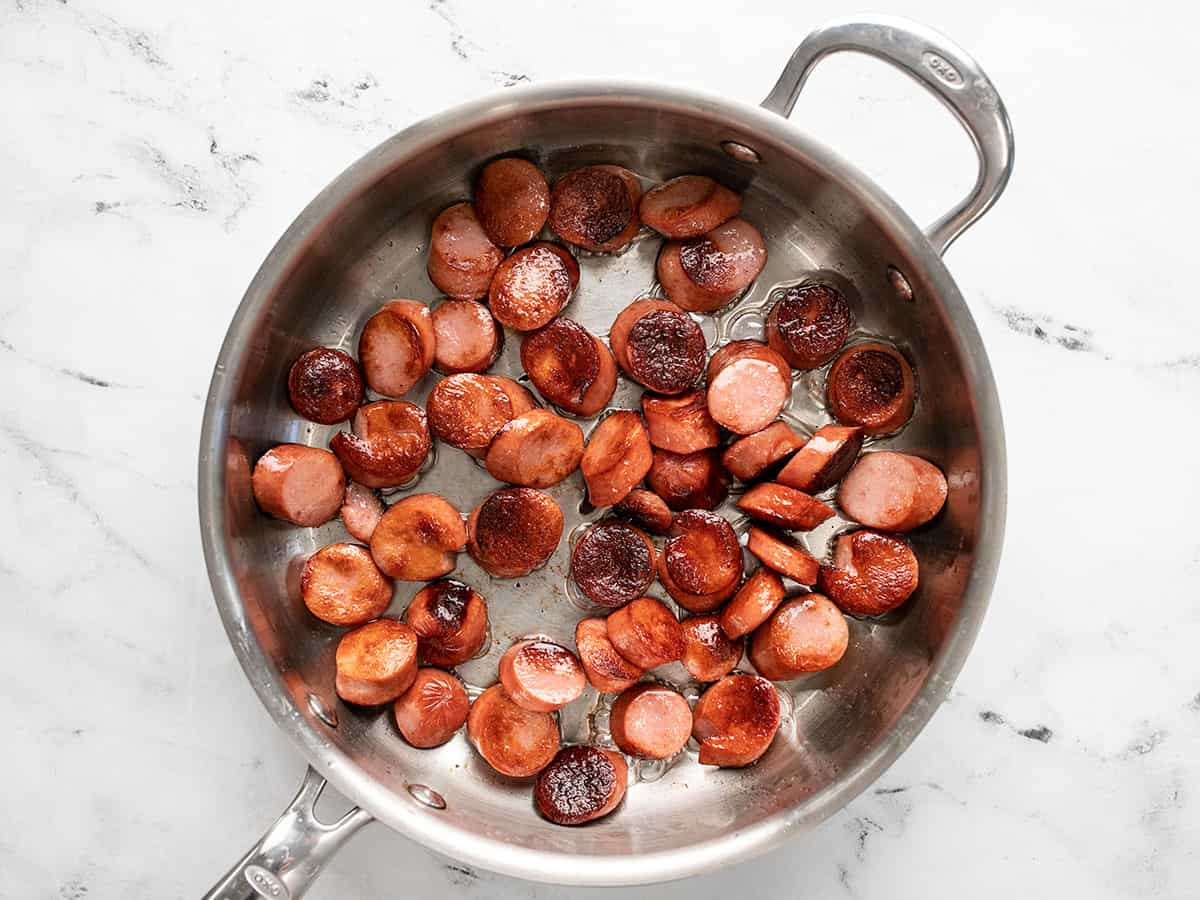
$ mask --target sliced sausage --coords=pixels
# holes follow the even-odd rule
[[[734,218],[701,236],[680,241],[667,241],[660,253],[656,268],[658,279],[667,297],[685,310],[708,313],[715,312],[748,287],[761,272],[766,263],[767,251],[761,233],[745,220]]]
[[[331,448],[353,480],[369,488],[394,488],[405,484],[418,472],[425,461],[432,445],[426,414],[420,407],[406,401],[378,401],[360,408],[354,419],[353,433],[339,432],[330,442]]]
[[[672,179],[647,191],[643,196],[639,206],[640,219],[647,225],[668,238],[689,238],[703,235],[737,215],[741,209],[742,201],[739,195],[706,176],[684,175]]]
[[[547,640],[524,640],[513,644],[503,655],[499,664],[499,677],[506,693],[513,702],[526,709],[538,712],[551,712],[564,706],[581,695],[586,684],[585,673],[577,657],[566,648]]]
[[[619,693],[637,682],[644,675],[643,670],[620,655],[609,638],[607,621],[601,618],[584,618],[576,626],[575,639],[579,657],[589,683],[598,691],[604,693]]]
[[[419,668],[412,685],[393,704],[393,716],[403,738],[412,746],[423,749],[439,746],[449,741],[466,722],[470,705],[467,693],[461,681],[452,674],[436,668]]]
[[[753,631],[767,620],[784,599],[785,589],[780,575],[770,568],[760,567],[749,576],[721,613],[721,628],[731,638],[739,638]]]
[[[488,622],[487,603],[481,595],[464,583],[451,579],[439,579],[421,588],[413,598],[404,614],[404,619],[417,633],[422,659],[433,666],[450,667],[459,665],[474,657],[483,646],[487,638]]]
[[[647,535],[627,523],[615,520],[594,523],[580,536],[573,549],[571,560],[571,576],[582,593],[592,602],[602,606],[617,608],[643,595],[653,582],[655,575],[656,552],[653,544]]]
[[[559,749],[561,738],[557,721],[551,713],[530,711],[516,704],[506,695],[501,685],[496,684],[486,690],[472,703],[467,720],[468,739],[487,763],[500,774],[518,778],[532,776],[548,765]]]
[[[440,495],[424,493],[407,496],[389,507],[376,528],[371,541],[372,556],[381,570],[397,580],[410,581],[426,581],[438,578],[451,572],[456,565],[457,553],[466,544],[467,535],[459,511]]]
[[[588,438],[580,468],[587,487],[589,502],[596,507],[610,506],[621,501],[646,475],[652,465],[653,453],[645,426],[637,412],[622,410],[609,415],[597,425]]]
[[[542,229],[548,216],[550,205],[550,191],[546,180],[536,165],[513,156],[495,160],[484,167],[475,185],[474,205],[480,224],[491,241],[501,247],[515,247],[532,241]]]
[[[664,299],[648,298],[635,301],[621,310],[614,320],[609,332],[609,344],[615,358],[622,369],[628,373],[629,367],[627,351],[629,334],[636,323],[643,317],[651,312],[660,311],[682,312],[678,306]]]
[[[548,401],[576,415],[591,416],[603,409],[611,399],[617,384],[617,367],[610,351],[604,343],[573,320],[559,317],[541,329],[524,337],[521,346],[521,362],[531,381]]]
[[[790,680],[802,674],[827,669],[839,661],[848,647],[849,633],[847,623],[840,610],[826,597],[816,592],[791,599],[778,608],[767,623],[755,631],[750,646],[750,659],[760,675],[772,681]]]
[[[742,551],[736,534],[725,517],[699,509],[690,509],[676,516],[670,538],[665,542],[659,562],[660,579],[672,598],[690,612],[701,613],[713,610],[734,593],[740,582],[743,569]]]
[[[703,372],[707,351],[707,342],[699,325],[687,314],[679,310],[657,309],[648,312],[636,319],[629,331],[624,346],[624,367],[628,375],[644,387],[662,394],[678,394],[691,389]]]
[[[820,564],[800,546],[780,535],[772,533],[756,526],[750,526],[746,548],[766,566],[804,585],[814,585],[817,581]]]
[[[376,705],[392,702],[409,688],[415,679],[417,668],[417,637],[409,626],[395,619],[381,618],[358,627],[344,635],[338,643],[335,653],[335,691],[343,701],[360,705]]]
[[[333,625],[349,626],[362,624],[383,614],[392,601],[393,582],[377,568],[367,548],[350,543],[336,543],[327,546],[310,556],[303,568],[301,580],[301,596],[306,606],[314,616]]]
[[[364,543],[369,543],[375,529],[385,510],[384,505],[377,492],[351,480],[347,486],[340,514],[344,527],[351,536]]]
[[[853,325],[850,309],[842,292],[829,284],[804,284],[787,288],[777,292],[767,318],[766,333],[769,345],[784,357],[792,367],[802,370],[818,368],[831,360],[843,346]]]
[[[662,498],[650,491],[636,488],[612,508],[614,513],[628,520],[638,527],[653,534],[665,534],[670,530],[673,520],[673,514]]]
[[[728,471],[743,482],[749,482],[763,475],[774,465],[804,445],[805,441],[785,422],[777,421],[763,429],[733,442],[722,454],[722,462]]]
[[[624,168],[613,165],[598,165],[580,168],[568,173],[555,184],[551,194],[549,224],[556,234],[567,242],[595,252],[614,252],[628,244],[639,231],[638,205],[641,198],[641,187],[636,175]]]
[[[467,525],[467,550],[478,564],[492,575],[499,578],[515,578],[523,576],[545,564],[557,547],[563,529],[563,514],[556,502],[547,494],[525,486],[496,491],[483,500],[471,513]]]
[[[616,809],[624,797],[628,778],[627,764],[623,756],[615,751],[587,746],[570,746],[561,749],[551,762],[539,773],[534,785],[534,801],[540,813],[550,821],[560,825],[578,825],[604,817]]]
[[[569,302],[578,284],[580,273],[578,263],[566,249],[550,242],[539,242],[516,251],[499,266],[488,293],[488,300],[492,313],[500,323],[518,331],[533,331],[549,323]]]
[[[755,518],[789,529],[800,530],[811,530],[833,516],[835,511],[829,506],[805,493],[783,485],[774,483],[760,483],[747,490],[737,501],[738,508]]]
[[[739,638],[731,639],[721,627],[720,618],[715,615],[700,615],[686,618],[682,624],[684,635],[684,650],[681,662],[692,677],[701,682],[714,682],[728,674],[737,666],[743,655],[743,641]]]
[[[485,464],[488,471],[497,480],[530,487],[543,488],[559,483],[578,468],[584,451],[584,439],[582,430],[577,424],[543,409],[534,409],[512,419],[497,432],[485,456]]]
[[[918,560],[908,544],[900,538],[865,530],[861,530],[838,538],[835,544],[833,567],[821,567],[820,587],[843,611],[853,615],[880,615],[899,606],[907,600],[917,588],[919,576]]]
[[[310,350],[300,355],[291,366],[288,377],[289,402],[297,413],[308,420],[327,425],[335,424],[349,419],[361,403],[364,395],[364,381],[357,362],[347,354],[339,350],[321,347]]]
[[[672,510],[701,509],[713,509],[722,503],[728,494],[729,478],[715,449],[707,449],[684,455],[658,449],[653,452],[652,464],[646,477],[649,486]]]
[[[782,357],[766,345],[756,341],[734,341],[716,352],[709,363],[707,373],[708,387],[707,400],[710,414],[717,423],[739,434],[751,434],[766,428],[780,413],[790,398],[792,388],[790,368]]]
[[[700,742],[699,759],[700,764],[724,767],[742,767],[757,761],[768,749],[780,725],[780,704],[778,695],[770,682],[763,678],[751,675],[728,675],[707,690],[697,703],[694,711],[692,735]]]
[[[858,426],[848,426],[829,424],[818,429],[799,451],[794,454],[775,479],[780,483],[814,495],[828,488],[841,479],[852,466],[860,451],[863,443],[863,429]]]
[[[656,683],[640,683],[629,688],[620,694],[613,703],[610,713],[610,730],[613,740],[622,751],[632,756],[645,759],[668,759],[681,751],[691,734],[692,720],[691,709],[686,699],[672,688]]]
[[[893,347],[876,342],[855,345],[843,351],[831,367],[827,379],[827,400],[830,411],[839,422],[846,425],[861,425],[867,434],[883,434],[899,430],[911,417],[915,404],[915,379],[909,362]]]
[[[680,623],[666,606],[658,600],[648,597],[642,597],[611,613],[607,619],[608,637],[619,654],[633,664],[643,669],[650,669],[681,658],[683,650],[683,635]]]
[[[946,478],[938,467],[920,457],[889,451],[880,451],[864,455],[847,474],[839,487],[838,502],[842,510],[851,518],[869,527],[885,531],[899,532],[912,530],[928,522],[941,510],[947,495]]]
[[[438,289],[453,299],[478,299],[486,296],[494,274],[504,257],[502,250],[491,241],[481,224],[471,203],[463,202],[447,208],[434,220],[431,231],[427,268],[428,277]]]
[[[433,365],[436,353],[436,335],[431,314],[426,304],[413,300],[390,300],[365,323],[359,342],[359,357],[367,385],[377,393],[389,397],[401,397],[423,378]]]
[[[432,323],[436,339],[434,367],[444,374],[469,372],[476,373],[485,371],[494,363],[503,346],[503,332],[485,305],[473,300],[447,300],[432,311]]]
[[[706,391],[702,389],[671,397],[644,393],[642,397],[642,408],[648,431],[650,441],[652,445],[674,453],[687,454],[700,450],[715,447],[720,443],[720,428],[708,412]]]
[[[345,477],[342,466],[334,454],[322,449],[295,444],[280,444],[266,452],[256,463],[252,477],[253,496],[260,508],[269,515],[304,527],[321,525],[338,515],[345,489]]]
[[[426,402],[426,409],[430,428],[434,436],[446,443],[472,453],[477,453],[486,449],[498,431],[515,416],[534,408],[532,399],[521,385],[510,379],[499,376],[462,373],[448,376],[435,384]]]

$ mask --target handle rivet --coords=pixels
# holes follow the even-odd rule
[[[736,141],[728,140],[721,142],[721,146],[725,153],[732,158],[740,162],[751,164],[757,164],[761,162],[761,156],[757,151],[746,145]]]
[[[438,810],[442,810],[446,809],[446,802],[440,793],[425,785],[421,784],[408,784],[407,789],[411,796],[418,802],[427,807]]]
[[[914,301],[914,293],[911,285],[904,274],[900,270],[890,264],[887,268],[887,276],[897,297],[910,302]]]
[[[307,697],[307,704],[311,712],[319,719],[331,728],[338,728],[338,719],[335,711],[326,706],[325,702],[318,696],[313,693],[309,693]]]

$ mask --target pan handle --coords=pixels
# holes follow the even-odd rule
[[[926,235],[937,252],[942,255],[952,242],[996,202],[1012,172],[1014,147],[1011,126],[1005,107],[983,70],[964,50],[936,31],[903,18],[881,15],[858,20],[835,20],[813,31],[797,48],[761,107],[788,117],[812,69],[827,55],[842,51],[863,52],[891,64],[912,77],[933,94],[956,116],[973,142],[979,162],[979,175],[969,196],[926,229]]]
[[[309,766],[299,791],[287,808],[243,858],[204,896],[203,900],[295,900],[306,892],[334,852],[373,817],[357,806],[333,824],[326,824],[315,818],[315,804],[326,784],[326,780]]]

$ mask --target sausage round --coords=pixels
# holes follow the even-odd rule
[[[768,344],[794,368],[805,370],[818,368],[831,360],[844,344],[853,324],[850,309],[842,292],[833,286],[819,283],[794,286],[777,292],[767,318],[766,331]]]
[[[347,486],[340,512],[340,517],[348,533],[356,539],[368,544],[385,510],[384,504],[375,490],[352,481]]]
[[[641,198],[641,187],[636,175],[624,168],[613,165],[598,165],[580,168],[568,173],[555,184],[551,194],[549,223],[554,232],[565,241],[594,252],[614,252],[628,244],[639,231],[638,205]]]
[[[359,340],[359,357],[365,379],[369,387],[379,394],[390,397],[401,397],[423,378],[433,365],[436,353],[436,335],[431,314],[426,304],[413,300],[398,299],[387,302],[365,324]]]
[[[755,631],[750,646],[750,659],[761,676],[773,681],[791,680],[802,674],[827,669],[839,661],[848,647],[849,633],[847,623],[839,609],[826,597],[816,592],[790,599],[776,610],[767,623]]]
[[[648,536],[632,526],[620,521],[610,520],[593,524],[580,536],[573,549],[571,559],[571,576],[585,597],[592,602],[605,607],[617,608],[643,595],[653,582],[655,575],[655,548]]]
[[[866,530],[861,530],[838,538],[835,544],[833,567],[821,567],[820,590],[834,601],[840,609],[852,615],[869,616],[880,615],[898,607],[910,597],[918,585],[919,569],[915,554],[903,539]]]
[[[537,712],[551,712],[566,705],[581,695],[586,684],[585,672],[576,656],[564,647],[546,640],[525,640],[513,644],[503,655],[499,664],[499,679],[506,693],[513,702],[526,709]]]
[[[743,640],[731,639],[722,628],[717,615],[700,615],[686,618],[682,624],[684,635],[684,650],[681,662],[691,676],[699,682],[714,682],[728,674],[737,666],[743,655]]]
[[[362,624],[383,614],[392,601],[393,582],[377,568],[367,548],[355,544],[336,543],[327,546],[310,556],[303,568],[301,580],[301,596],[307,608],[317,618],[334,625],[349,626]]]
[[[662,450],[654,450],[651,466],[646,477],[649,487],[673,510],[702,509],[712,509],[721,504],[728,495],[729,478],[715,449],[707,449],[684,455]]]
[[[575,640],[579,657],[588,681],[598,691],[604,693],[619,693],[637,682],[644,675],[643,670],[620,655],[609,638],[607,621],[601,618],[584,618],[576,625]]]
[[[420,407],[406,401],[378,401],[360,408],[354,419],[353,433],[338,432],[329,444],[351,479],[369,488],[394,488],[405,484],[418,472],[425,461],[432,444],[426,414]]]
[[[612,704],[609,721],[612,739],[622,751],[632,756],[645,759],[668,759],[681,751],[690,736],[692,724],[692,712],[687,700],[676,691],[664,685],[655,683],[640,683],[629,688],[620,694]]]
[[[641,669],[650,669],[681,658],[683,650],[683,635],[680,623],[664,604],[650,597],[641,597],[611,613],[607,619],[608,637],[620,655]]]
[[[362,401],[364,394],[364,382],[357,362],[347,354],[339,350],[321,347],[310,350],[300,355],[291,366],[288,377],[289,400],[294,410],[304,418],[322,424],[331,425],[349,419]]]
[[[654,534],[665,534],[670,530],[673,520],[673,514],[661,497],[647,490],[635,489],[612,508],[614,513],[630,521],[639,528]]]
[[[487,295],[492,313],[500,323],[518,331],[533,331],[549,323],[569,302],[578,284],[580,274],[577,262],[567,250],[553,243],[539,242],[516,251],[499,266]]]
[[[602,420],[589,435],[580,465],[580,469],[587,487],[589,501],[593,507],[605,507],[621,502],[646,475],[652,466],[653,454],[645,426],[637,412],[622,410],[613,413]]]
[[[707,375],[708,385],[707,400],[710,414],[717,423],[738,434],[752,434],[765,428],[774,421],[787,403],[791,394],[791,372],[785,360],[766,345],[756,341],[734,341],[716,352],[709,362]]]
[[[560,317],[521,340],[521,362],[532,383],[547,400],[559,407],[577,415],[591,416],[603,409],[611,399],[617,384],[617,367],[610,351],[604,343],[573,320]]]
[[[476,373],[485,371],[494,363],[503,346],[503,332],[486,306],[474,300],[447,300],[432,311],[432,323],[435,335],[435,351],[434,368],[445,374],[469,372]]]
[[[871,342],[855,345],[843,351],[831,367],[827,379],[827,402],[831,412],[841,424],[862,426],[866,434],[883,434],[898,431],[911,417],[915,404],[915,379],[910,365],[898,350],[882,343]]]
[[[459,665],[474,657],[483,646],[487,638],[488,622],[487,604],[482,596],[464,583],[451,579],[439,579],[421,588],[413,598],[404,614],[404,620],[417,633],[422,659],[431,666],[450,667]]]
[[[584,452],[584,439],[582,430],[577,424],[543,409],[534,409],[512,419],[497,432],[485,456],[485,464],[488,471],[497,480],[530,487],[543,488],[559,483],[578,468]]]
[[[451,572],[456,565],[457,553],[466,543],[467,535],[459,511],[440,495],[425,493],[407,496],[390,506],[381,519],[372,536],[371,547],[372,556],[381,570],[397,580],[410,581],[426,581],[438,578]]]
[[[769,482],[758,484],[750,488],[737,501],[738,508],[757,519],[789,529],[800,530],[811,530],[832,517],[835,511],[829,506],[805,493],[783,485]]]
[[[508,157],[495,160],[484,167],[475,185],[474,206],[481,226],[491,241],[501,247],[515,247],[532,241],[544,226],[549,212],[550,200],[549,186],[538,167],[525,160],[513,157]]]
[[[847,426],[831,424],[821,427],[791,458],[777,476],[777,482],[813,495],[824,490],[840,480],[852,466],[861,449],[863,441],[863,429],[858,426]]]
[[[805,442],[786,422],[777,421],[763,429],[733,442],[722,454],[722,462],[728,471],[743,482],[749,482],[763,475],[774,465],[803,446]]]
[[[435,384],[426,402],[426,409],[430,428],[434,436],[450,445],[474,454],[486,449],[498,431],[515,416],[534,408],[532,399],[521,385],[510,379],[499,376],[462,373],[448,376]]]
[[[393,716],[403,738],[412,746],[423,749],[439,746],[449,741],[466,722],[470,704],[466,690],[460,680],[452,674],[436,668],[418,668],[412,685],[393,704]]]
[[[659,281],[668,298],[687,311],[714,313],[748,287],[761,272],[766,263],[767,251],[761,233],[742,218],[733,218],[701,236],[684,240],[666,242],[658,258],[656,269]]]
[[[678,454],[687,454],[717,446],[720,442],[720,428],[708,412],[706,391],[702,389],[675,396],[659,396],[648,393],[642,394],[642,410],[647,426],[650,441],[653,446]]]
[[[728,675],[707,690],[697,703],[694,711],[692,735],[700,742],[699,759],[700,764],[724,767],[742,767],[757,761],[768,749],[781,723],[779,697],[771,683],[763,678],[751,675]]]
[[[342,466],[334,454],[322,449],[295,444],[280,444],[267,451],[256,463],[252,477],[252,491],[257,504],[268,515],[305,527],[317,526],[329,521],[338,514],[345,491],[345,477]]]
[[[785,589],[780,575],[770,568],[760,567],[749,576],[721,613],[721,628],[731,638],[740,638],[756,629],[767,620],[784,599]]]
[[[503,775],[520,778],[532,776],[547,766],[559,749],[561,738],[558,725],[552,713],[530,711],[516,704],[506,695],[501,685],[497,684],[484,691],[471,705],[467,721],[468,738],[476,750],[491,767]]]
[[[690,389],[703,372],[707,351],[707,343],[700,326],[685,313],[676,310],[656,309],[648,312],[636,319],[629,331],[624,345],[625,369],[631,378],[650,390],[663,394],[678,394]]]
[[[660,579],[670,595],[684,608],[695,613],[708,612],[717,607],[737,590],[743,570],[742,551],[736,534],[726,519],[714,513],[696,509],[690,509],[676,516],[670,538],[665,542],[659,562]]]
[[[431,231],[427,268],[428,277],[438,289],[453,299],[478,299],[487,295],[493,276],[504,257],[503,251],[491,241],[481,224],[471,203],[463,202],[447,208],[434,220]]]
[[[747,549],[766,566],[804,585],[816,585],[820,564],[795,542],[752,525],[748,532]]]
[[[938,467],[920,457],[889,451],[878,451],[862,456],[845,477],[838,490],[838,502],[842,510],[851,518],[869,527],[885,531],[900,532],[912,530],[928,522],[941,510],[947,495],[946,478]]]
[[[381,618],[358,627],[344,635],[338,643],[335,653],[335,687],[337,695],[346,702],[362,705],[377,705],[392,702],[411,686],[416,677],[417,637],[409,626],[395,619]]]
[[[525,486],[496,491],[483,500],[471,513],[467,525],[467,549],[474,560],[494,577],[515,578],[523,576],[545,564],[557,547],[563,529],[563,514],[556,502],[547,494]]]
[[[643,195],[639,208],[640,219],[647,225],[667,238],[689,238],[703,235],[737,215],[741,208],[741,197],[709,177],[696,175],[684,175],[672,179],[651,189]]]
[[[629,334],[636,323],[644,316],[656,311],[683,312],[679,307],[667,300],[655,298],[648,298],[635,301],[621,310],[615,318],[609,331],[609,344],[616,360],[624,372],[630,371],[627,353]]]
[[[620,803],[624,796],[628,778],[628,770],[625,758],[615,751],[587,746],[571,746],[561,749],[551,762],[539,773],[534,785],[534,799],[539,812],[550,821],[560,825],[576,825],[602,818],[612,812]]]

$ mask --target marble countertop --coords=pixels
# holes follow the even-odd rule
[[[5,141],[0,142],[0,493],[0,719],[6,726],[0,897],[65,899],[197,897],[291,798],[304,763],[259,705],[227,645],[205,578],[195,513],[197,433],[213,359],[233,310],[265,253],[306,202],[347,164],[396,130],[445,107],[516,83],[585,76],[643,78],[759,101],[804,32],[843,10],[837,4],[537,3],[153,3],[146,0],[1,0],[0,60]],[[1017,134],[1017,172],[1002,202],[952,248],[947,261],[977,317],[1000,383],[1010,454],[1009,534],[992,608],[954,693],[908,752],[868,791],[814,832],[757,861],[655,889],[578,891],[535,885],[465,868],[371,825],[348,845],[309,895],[316,898],[433,897],[828,897],[1194,897],[1200,871],[1200,549],[1192,513],[1200,506],[1200,303],[1194,302],[1195,210],[1200,201],[1200,118],[1195,116],[1200,13],[1181,6],[1167,19],[1144,5],[1071,2],[992,5],[912,0],[892,8],[951,34],[981,60],[1007,102]],[[952,204],[975,177],[968,143],[936,103],[872,60],[833,58],[814,76],[795,114],[808,130],[843,150],[924,222]]]

